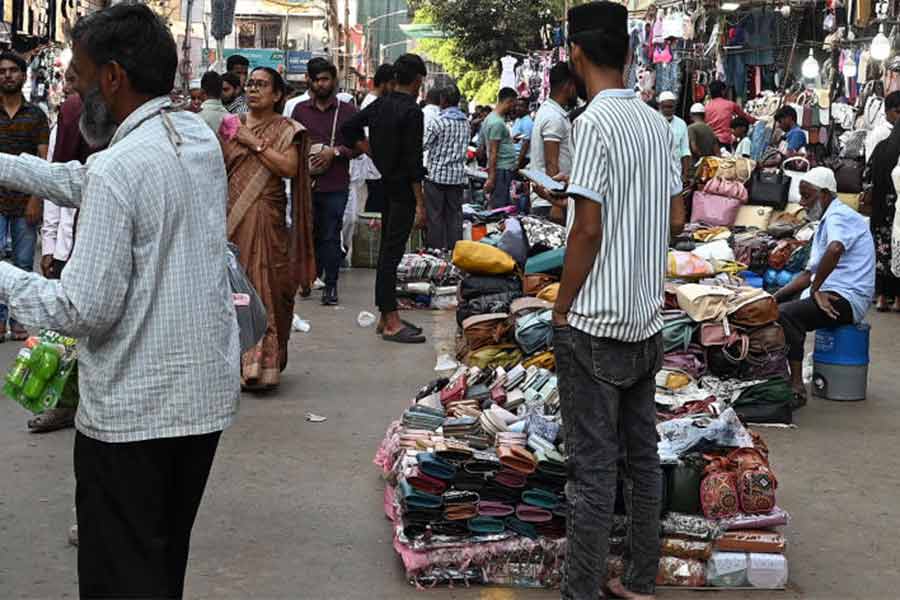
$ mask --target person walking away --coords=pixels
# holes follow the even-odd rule
[[[658,98],[658,110],[668,123],[673,136],[674,143],[673,150],[673,159],[679,165],[684,189],[687,189],[690,179],[692,153],[690,148],[688,126],[681,118],[675,115],[677,98],[674,93],[667,91],[660,94]],[[670,218],[670,234],[673,239],[681,233],[687,220],[687,210],[683,193],[677,201],[673,203]]]
[[[227,268],[225,224],[226,176],[218,139],[199,119],[174,107],[169,97],[178,64],[177,46],[166,24],[144,4],[121,3],[80,18],[72,30],[74,71],[84,107],[79,125],[89,146],[110,146],[87,163],[50,163],[37,157],[0,154],[0,183],[80,210],[75,247],[60,280],[51,280],[7,264],[0,264],[0,297],[23,324],[55,330],[78,340],[79,394],[74,451],[77,520],[79,525],[78,583],[80,598],[182,598],[192,528],[222,431],[234,421],[239,394],[239,335]]]
[[[897,195],[891,175],[900,160],[900,128],[895,127],[887,139],[878,144],[873,153],[866,172],[872,186],[871,193],[871,214],[869,220],[870,230],[874,240],[876,257],[876,276],[875,280],[876,308],[879,312],[891,311],[900,313],[900,281],[891,271],[892,247],[892,232],[897,202]],[[887,113],[893,112],[893,108],[886,108]]]
[[[800,185],[801,205],[806,209],[809,220],[819,222],[812,244],[810,258],[807,268],[776,293],[775,297],[779,304],[779,321],[785,332],[794,398],[793,408],[798,409],[807,403],[807,395],[802,376],[802,366],[806,333],[817,329],[857,323],[863,320],[872,300],[875,290],[876,259],[874,242],[865,218],[836,198],[837,184],[833,171],[825,167],[815,167],[803,175]]]
[[[561,395],[560,399],[569,464],[567,553],[560,593],[565,600],[596,600],[605,580],[611,521],[614,508],[619,448],[625,449],[625,477],[632,491],[629,509],[631,552],[625,580],[612,579],[607,586],[612,595],[625,598],[653,598],[660,554],[659,530],[661,473],[657,451],[655,393],[655,376],[662,365],[661,314],[667,255],[670,204],[682,189],[680,166],[672,157],[674,138],[666,121],[625,85],[622,74],[629,48],[627,7],[614,2],[593,2],[572,8],[568,13],[568,55],[574,74],[585,83],[591,103],[573,124],[573,169],[565,194],[574,199],[574,218],[570,222],[560,289],[553,310],[554,342]]]
[[[789,156],[800,153],[803,149],[807,142],[806,133],[797,125],[797,114],[794,108],[788,106],[784,106],[777,111],[774,116],[774,120],[778,126],[784,133],[779,149],[784,155]]]
[[[748,136],[749,124],[743,117],[735,117],[732,121],[731,127],[733,136],[735,141],[735,148],[733,154],[734,158],[750,158],[752,154],[752,144],[751,140]]]
[[[307,162],[299,158],[307,154],[307,133],[300,124],[281,115],[286,87],[281,75],[269,68],[256,68],[246,83],[249,112],[241,118],[241,125],[236,136],[222,145],[228,180],[228,213],[227,228],[229,240],[239,248],[239,260],[266,307],[268,320],[266,333],[256,347],[244,353],[241,362],[242,387],[251,391],[272,390],[280,384],[280,374],[286,367],[295,296],[299,288],[309,289],[315,276],[312,241],[311,197]],[[288,202],[282,178],[289,178],[291,183],[291,228],[285,219]]]
[[[688,128],[688,136],[693,160],[695,164],[702,158],[709,156],[720,156],[720,147],[719,142],[714,131],[705,121],[705,107],[699,103],[694,103],[691,108],[691,115],[692,123]]]
[[[46,158],[49,144],[49,125],[46,115],[38,106],[27,101],[22,93],[28,66],[22,56],[8,51],[0,53],[0,96],[3,110],[0,114],[0,153],[13,155],[26,154]],[[38,225],[42,222],[42,200],[19,190],[17,182],[13,181],[0,188],[0,236],[5,240],[9,236],[12,242],[12,263],[23,271],[31,271],[33,267]],[[23,325],[10,315],[6,304],[0,302],[0,343],[6,339],[8,332],[11,340],[24,341],[29,335]]]
[[[878,145],[889,137],[900,115],[900,92],[892,92],[885,97],[883,104],[885,115],[884,121],[875,126],[867,135],[865,141],[865,159],[867,164],[870,162],[873,154]]]
[[[237,79],[236,86],[233,80],[228,80],[234,92],[227,102],[226,106],[229,112],[235,114],[243,114],[249,111],[244,85],[247,79],[249,68],[249,60],[245,57],[241,55],[233,55],[227,58],[226,65],[227,74],[233,75]]]
[[[93,152],[79,131],[79,121],[82,110],[82,101],[75,90],[76,78],[70,65],[65,72],[63,92],[66,99],[60,106],[56,124],[51,133],[47,159],[53,162],[66,163],[74,160],[83,164]],[[59,279],[72,252],[74,241],[74,232],[77,210],[73,208],[62,208],[45,199],[43,211],[43,223],[41,229],[42,248],[41,271],[47,279]],[[57,407],[43,412],[28,420],[27,426],[30,433],[44,433],[74,426],[75,408]]]
[[[376,330],[385,341],[404,343],[425,343],[421,328],[400,319],[396,297],[397,270],[413,227],[425,226],[426,214],[422,182],[424,174],[422,141],[424,133],[424,116],[415,101],[427,72],[424,61],[416,54],[404,54],[395,61],[395,90],[371,104],[365,109],[349,119],[343,128],[343,137],[360,151],[366,150],[365,129],[369,129],[368,145],[374,162],[384,181],[387,202],[382,215],[382,231],[376,278],[375,300],[381,314]]]
[[[199,115],[202,120],[217,134],[218,134],[222,121],[228,112],[221,100],[223,84],[221,76],[213,71],[207,71],[201,79],[201,86],[205,95],[205,99],[201,105]]]
[[[530,147],[530,168],[543,172],[552,178],[561,175],[567,176],[571,174],[572,160],[570,135],[571,127],[566,108],[574,105],[577,99],[576,85],[567,63],[558,63],[549,72],[550,96],[540,107],[535,118]],[[542,198],[538,194],[533,192],[531,198],[531,212],[538,216],[546,217],[550,215],[552,206],[551,202]],[[560,214],[566,205],[565,200],[559,200]]]
[[[724,97],[726,88],[725,84],[720,81],[713,81],[709,87],[711,100],[707,102],[705,109],[705,116],[706,122],[714,131],[721,146],[730,149],[734,141],[731,130],[731,121],[735,116],[739,116],[747,120],[751,124],[756,122],[755,118],[747,113],[736,103]]]
[[[480,134],[486,146],[488,161],[488,178],[483,187],[484,192],[489,199],[489,208],[498,208],[507,206],[511,203],[510,188],[514,176],[518,158],[506,120],[507,116],[514,110],[517,94],[512,88],[502,88],[499,93],[497,105],[482,123]]]
[[[358,154],[345,143],[342,127],[358,110],[351,104],[342,102],[336,97],[337,70],[335,66],[323,58],[315,58],[309,61],[307,74],[311,96],[310,100],[297,104],[292,118],[309,131],[311,143],[320,145],[321,151],[310,157],[310,167],[320,173],[314,176],[313,191],[313,213],[315,217],[315,252],[318,274],[325,283],[321,300],[323,305],[337,305],[339,301],[337,287],[342,256],[341,237],[344,216],[349,194],[349,161]]]
[[[366,212],[382,213],[385,206],[385,192],[380,173],[368,154],[363,154],[359,157],[366,162],[366,177],[367,195],[365,208]],[[374,78],[372,90],[366,95],[361,104],[360,109],[365,109],[373,102],[393,91],[395,84],[395,74],[392,64],[385,63],[377,68]]]
[[[456,242],[462,238],[462,214],[463,194],[467,180],[465,166],[469,137],[469,126],[466,116],[459,108],[460,94],[456,87],[452,85],[440,91],[441,112],[439,117],[426,125],[424,149],[427,160],[427,175],[424,185],[427,219],[426,244],[428,248],[452,251]]]

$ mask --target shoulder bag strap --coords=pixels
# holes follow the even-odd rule
[[[339,113],[341,108],[341,99],[337,99],[337,105],[334,116],[331,136],[330,145],[332,147],[334,147],[336,136],[336,128],[338,120]]]

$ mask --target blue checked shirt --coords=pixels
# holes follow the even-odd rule
[[[49,280],[6,263],[0,264],[0,301],[9,305],[13,318],[29,326],[53,329],[78,339],[80,403],[75,424],[82,434],[104,442],[128,442],[203,434],[224,430],[235,418],[240,390],[238,331],[226,266],[226,221],[227,178],[219,143],[207,125],[190,113],[161,111],[170,105],[168,98],[157,98],[140,107],[121,123],[108,149],[92,156],[84,166],[78,163],[50,163],[31,156],[0,156],[0,185],[9,185],[64,206],[79,207],[75,248],[60,280]]]
[[[428,172],[427,179],[437,184],[450,185],[463,185],[467,183],[465,168],[466,155],[470,136],[470,126],[464,114],[456,107],[443,110],[440,115],[429,122],[425,130],[425,139],[423,147],[427,154],[427,166]]]

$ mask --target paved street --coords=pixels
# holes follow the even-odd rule
[[[425,325],[430,342],[423,346],[389,345],[355,323],[358,310],[370,309],[373,271],[355,271],[343,274],[340,309],[321,307],[316,298],[298,303],[296,312],[312,322],[310,334],[293,334],[289,369],[277,395],[243,397],[237,424],[224,434],[195,528],[186,591],[187,598],[295,598],[308,599],[407,598],[556,598],[555,592],[470,589],[419,591],[409,585],[390,545],[390,531],[381,511],[382,483],[371,458],[390,420],[398,417],[414,389],[432,376],[437,349],[450,348],[454,324],[452,313],[420,312],[407,316]],[[792,587],[788,593],[716,593],[716,598],[900,598],[900,505],[900,455],[897,451],[898,412],[897,357],[900,353],[900,315],[872,314],[872,359],[868,402],[853,404],[830,403],[815,399],[797,415],[798,430],[764,430],[780,483],[779,502],[794,515],[788,531]],[[36,436],[25,431],[26,411],[4,398],[0,403],[0,598],[77,598],[76,550],[66,544],[66,533],[73,520],[72,431]],[[0,347],[0,371],[5,372],[19,346],[10,342]],[[696,592],[663,592],[661,598],[699,598]],[[324,424],[304,421],[307,411],[328,417]]]

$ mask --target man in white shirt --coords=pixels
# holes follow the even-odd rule
[[[886,97],[884,101],[884,122],[877,125],[870,131],[866,138],[865,147],[865,157],[867,164],[878,144],[886,139],[890,136],[894,126],[900,116],[900,92],[893,92]]]
[[[544,172],[552,178],[560,174],[569,175],[571,171],[572,161],[570,142],[571,123],[568,117],[566,108],[574,104],[577,98],[576,85],[566,63],[559,63],[550,70],[550,97],[542,105],[536,115],[531,137],[530,152],[530,168]],[[531,193],[531,213],[544,217],[549,214],[552,206],[550,202],[541,198],[535,193]]]

